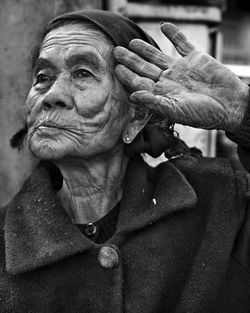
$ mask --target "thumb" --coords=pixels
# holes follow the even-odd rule
[[[155,110],[157,110],[158,106],[160,106],[161,99],[159,97],[161,96],[157,96],[150,92],[146,90],[140,90],[142,91],[137,91],[131,94],[130,99],[132,102],[141,104],[145,105],[148,109]]]
[[[130,99],[134,103],[146,106],[148,109],[171,120],[174,120],[174,118],[176,114],[176,107],[178,104],[176,100],[165,97],[159,95],[155,95],[152,93],[146,90],[141,90],[143,91],[137,91],[131,94]]]

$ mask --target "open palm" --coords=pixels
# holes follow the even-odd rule
[[[249,95],[248,86],[241,81],[238,77],[223,65],[207,54],[197,50],[186,38],[175,25],[168,23],[164,23],[160,28],[165,35],[173,44],[182,57],[178,59],[174,59],[160,51],[156,48],[141,40],[137,39],[130,42],[130,51],[122,47],[116,47],[114,53],[117,60],[120,64],[115,67],[116,74],[118,78],[132,93],[130,98],[134,102],[144,105],[148,108],[162,114],[171,121],[185,125],[207,129],[222,129],[233,132],[241,122],[246,108]]]

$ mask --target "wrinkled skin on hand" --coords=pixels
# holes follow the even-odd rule
[[[168,39],[172,42],[182,58],[174,59],[160,51],[154,47],[138,39],[131,41],[130,46],[131,51],[121,47],[116,47],[114,53],[115,57],[119,63],[116,68],[116,74],[118,78],[132,92],[130,99],[134,102],[143,105],[152,110],[162,114],[168,119],[174,122],[199,128],[208,129],[221,129],[234,133],[240,124],[244,115],[249,99],[249,90],[248,86],[226,67],[207,54],[197,50],[186,38],[175,25],[169,23],[165,23],[160,26],[162,31]]]

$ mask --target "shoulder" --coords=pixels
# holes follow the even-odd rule
[[[172,164],[181,170],[185,172],[191,171],[195,174],[200,174],[200,172],[202,172],[214,174],[219,172],[226,173],[231,172],[232,167],[231,162],[227,159],[221,158],[217,158],[189,156],[184,156],[179,158],[172,160],[171,162]]]
[[[5,207],[0,208],[0,298],[1,298],[3,291],[3,279],[5,275],[2,274],[5,272],[5,249],[4,232],[5,218],[8,205],[4,206]]]
[[[211,184],[222,184],[226,183],[227,187],[230,187],[230,183],[232,185],[238,184],[242,185],[242,189],[247,188],[249,174],[243,167],[235,169],[234,164],[230,162],[230,160],[223,158],[212,158],[197,156],[186,155],[181,157],[167,161],[161,163],[154,169],[157,177],[163,172],[168,172],[170,168],[174,168],[185,177],[186,180],[192,185],[198,184],[199,186]]]
[[[188,156],[184,156],[179,158],[163,163],[156,167],[155,174],[158,180],[161,176],[168,180],[166,186],[169,186],[169,180],[176,180],[174,176],[178,175],[191,185],[197,195],[203,196],[205,199],[209,194],[218,197],[222,195],[230,194],[236,196],[242,191],[247,191],[247,172],[243,170],[235,170],[229,160],[220,158],[212,158]],[[168,173],[172,173],[172,176],[163,173]]]
[[[247,180],[248,174],[243,168],[236,169],[231,161],[227,159],[223,158],[194,157],[190,156],[185,156],[185,157],[174,160],[171,163],[183,173],[187,178],[201,181],[205,181],[207,183],[214,180],[222,182],[232,183],[236,183],[240,180],[244,185]]]
[[[164,171],[168,171],[169,167],[171,166],[178,170],[195,191],[197,195],[206,199],[210,196],[214,199],[219,197],[224,199],[227,198],[236,202],[235,207],[245,207],[249,199],[250,189],[250,185],[249,174],[243,167],[239,169],[235,169],[233,164],[228,159],[220,158],[213,158],[188,156],[185,156],[160,164],[157,169],[158,173]]]
[[[1,260],[3,253],[4,255],[4,232],[5,218],[8,207],[8,205],[5,206],[1,208],[0,209],[0,258]]]
[[[5,219],[6,213],[8,206],[8,205],[3,206],[5,207],[0,208],[0,235],[1,233],[0,237],[1,236],[3,232]]]
[[[5,219],[7,208],[9,206],[4,206],[6,207],[0,208],[0,268],[2,263],[3,264],[5,260],[5,252],[4,235],[4,229]]]
[[[185,177],[199,195],[208,201],[214,201],[219,198],[226,204],[227,203],[231,202],[233,207],[237,209],[241,220],[244,219],[245,211],[249,202],[250,186],[250,174],[243,168],[235,168],[233,163],[229,159],[219,158],[193,157],[187,156],[171,162]]]

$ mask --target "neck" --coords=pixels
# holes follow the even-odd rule
[[[64,179],[63,186],[58,195],[65,209],[71,218],[76,223],[83,224],[96,221],[100,219],[116,206],[122,196],[122,185],[128,160],[128,158],[124,156],[122,149],[120,148],[114,152],[101,157],[94,157],[89,160],[79,159],[67,159],[56,163],[60,170]]]

